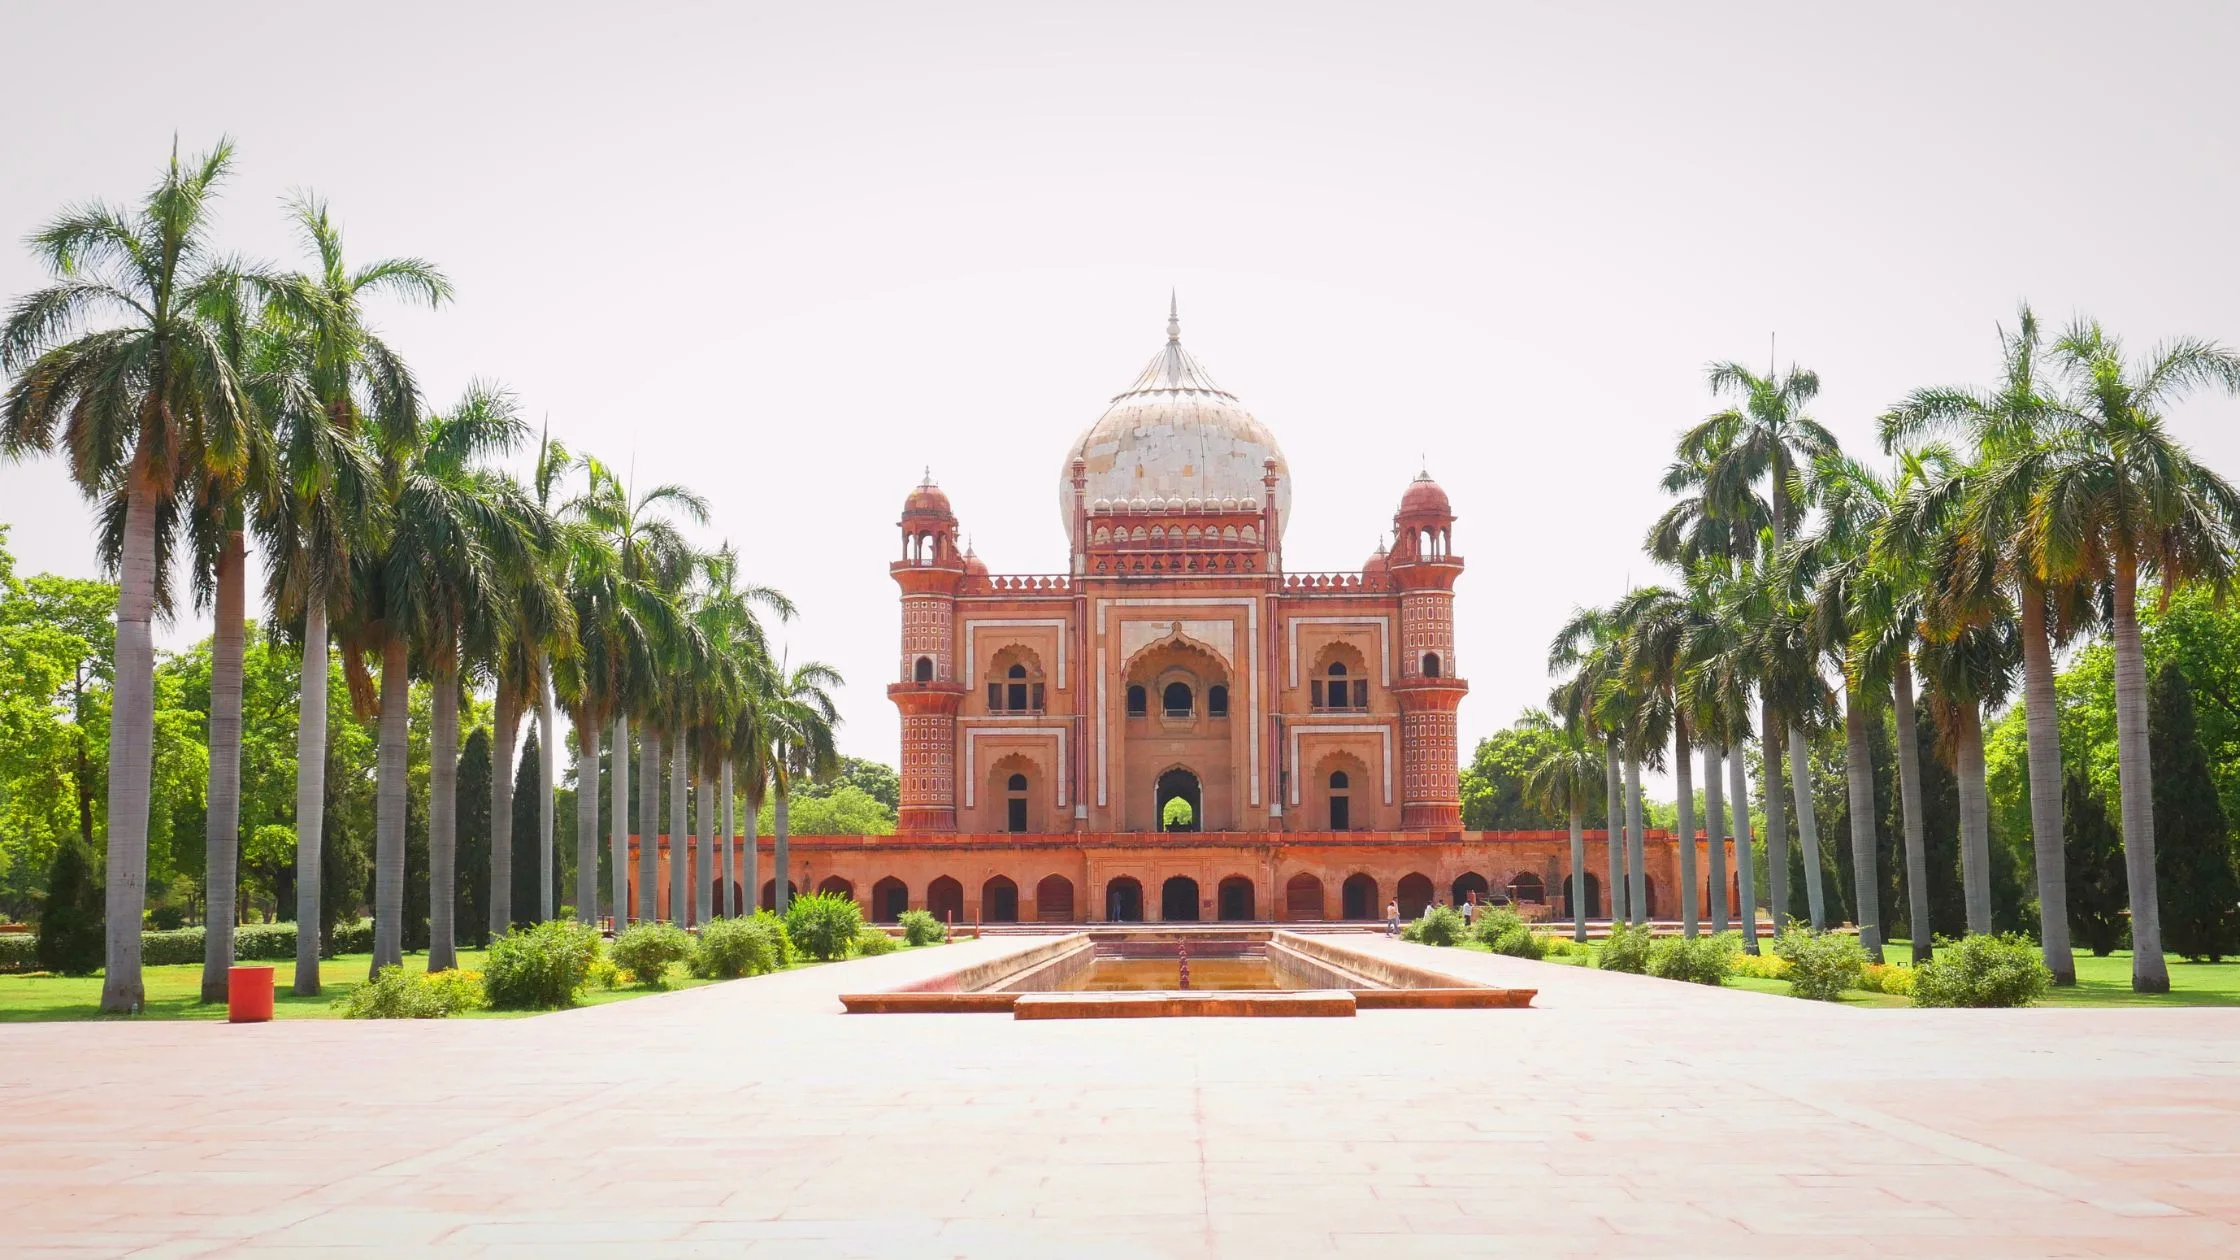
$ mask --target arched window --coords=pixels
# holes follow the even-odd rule
[[[1025,711],[1028,707],[1029,685],[1027,681],[1028,673],[1023,664],[1013,663],[1007,672],[1006,701],[1005,707],[1011,711]]]
[[[1350,831],[1350,778],[1344,770],[1338,770],[1331,773],[1328,780],[1329,792],[1328,800],[1329,828],[1334,831]]]
[[[1332,789],[1343,790],[1349,788],[1349,778],[1346,772],[1341,770],[1332,772],[1329,778],[1329,785]]]
[[[1209,717],[1224,718],[1228,716],[1228,691],[1225,685],[1217,684],[1209,687],[1207,691],[1207,709]]]
[[[1012,773],[1006,783],[1007,802],[1007,829],[1013,833],[1025,833],[1028,829],[1028,779],[1023,773]]]
[[[930,656],[919,656],[916,661],[914,669],[914,680],[919,683],[930,683],[933,679],[934,664]]]
[[[1147,709],[1147,690],[1142,684],[1132,684],[1127,687],[1126,698],[1126,711],[1128,716],[1135,717],[1145,716]]]
[[[1173,718],[1185,718],[1194,715],[1193,691],[1187,683],[1177,681],[1167,684],[1162,693],[1162,706],[1166,716]]]
[[[1366,709],[1368,704],[1368,679],[1364,677],[1352,677],[1352,671],[1344,660],[1331,660],[1324,670],[1325,677],[1310,679],[1310,703],[1313,708],[1335,710]]]
[[[1425,653],[1422,658],[1422,674],[1426,677],[1438,678],[1441,673],[1441,662],[1438,653]]]

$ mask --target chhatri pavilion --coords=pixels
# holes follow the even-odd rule
[[[1391,521],[1393,542],[1351,572],[1288,569],[1282,545],[1294,498],[1290,472],[1274,434],[1185,349],[1172,311],[1163,348],[1066,451],[1057,472],[1057,505],[1070,547],[1065,572],[996,575],[959,542],[959,516],[930,477],[906,496],[899,525],[900,636],[890,695],[901,716],[899,835],[888,837],[802,837],[792,840],[793,886],[849,893],[878,921],[921,906],[956,922],[1368,919],[1391,899],[1411,915],[1429,901],[1501,894],[1563,912],[1571,874],[1564,832],[1478,833],[1461,829],[1457,706],[1468,690],[1458,659],[1452,599],[1463,570],[1449,497],[1426,473],[1404,488]],[[1677,851],[1650,836],[1651,884],[1669,890]],[[1590,910],[1601,910],[1600,879],[1588,874]]]

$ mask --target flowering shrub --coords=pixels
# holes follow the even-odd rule
[[[1911,999],[1916,1007],[2024,1007],[2043,995],[2052,978],[2040,959],[2035,945],[2026,937],[2009,934],[1981,934],[1968,936],[1945,948],[1941,956],[1917,969]]]
[[[859,930],[854,942],[854,952],[859,956],[869,957],[892,953],[901,948],[901,941],[874,927],[865,926]]]
[[[457,1011],[480,1008],[485,1003],[484,976],[472,971],[450,970],[429,974],[406,972],[404,968],[393,965],[382,969],[373,979],[356,987],[330,1004],[346,1019],[423,1019],[447,1017]]]
[[[1774,950],[1789,966],[1788,978],[1793,996],[1825,1001],[1836,1001],[1843,991],[1861,987],[1868,957],[1856,937],[1832,933],[1814,934],[1803,926],[1794,922],[1772,941]]]
[[[1660,940],[1651,945],[1648,973],[1662,978],[1714,986],[1723,985],[1739,952],[1739,940],[1732,935],[1720,933],[1691,939],[1679,937]]]

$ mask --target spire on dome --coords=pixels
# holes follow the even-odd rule
[[[1170,289],[1170,310],[1167,331],[1170,344],[1179,345],[1179,327],[1178,308],[1175,290]]]
[[[1234,396],[1216,384],[1203,367],[1180,343],[1178,302],[1171,289],[1167,342],[1150,362],[1129,389],[1113,398],[1115,403],[1130,396],[1149,393],[1180,392],[1211,394],[1235,402]]]

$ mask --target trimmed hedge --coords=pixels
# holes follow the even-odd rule
[[[2044,995],[2051,982],[2051,973],[2044,966],[2032,941],[2018,934],[1981,934],[1967,936],[1945,947],[1943,954],[1916,969],[1911,997],[1913,1005],[1921,1007],[2026,1007]]]
[[[296,948],[296,925],[292,922],[237,925],[234,935],[236,961],[242,962],[293,961]],[[206,938],[205,928],[198,926],[167,931],[147,930],[142,932],[142,964],[147,966],[203,963]],[[36,933],[11,933],[0,935],[0,972],[38,970]],[[370,953],[373,924],[369,918],[352,923],[338,924],[335,930],[336,953]]]

